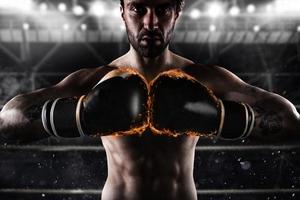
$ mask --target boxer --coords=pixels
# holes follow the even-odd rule
[[[169,50],[169,42],[183,5],[184,0],[121,0],[121,15],[126,27],[130,47],[129,51],[106,66],[90,69],[83,69],[69,75],[59,83],[53,86],[17,96],[11,100],[5,105],[0,114],[0,132],[1,136],[8,139],[29,142],[48,137],[54,131],[43,128],[53,129],[60,126],[55,114],[56,107],[55,100],[65,106],[69,105],[75,113],[75,125],[71,127],[78,129],[78,124],[83,125],[82,132],[89,133],[89,125],[94,126],[93,130],[98,132],[101,127],[89,122],[95,119],[92,115],[85,118],[83,113],[90,113],[81,102],[96,94],[96,102],[102,102],[100,92],[95,91],[95,86],[101,88],[106,81],[101,81],[107,74],[125,66],[133,68],[140,73],[148,85],[149,99],[147,121],[148,127],[139,134],[129,134],[121,135],[120,130],[128,132],[127,127],[138,124],[138,128],[143,120],[137,123],[131,122],[118,131],[118,137],[109,130],[102,135],[90,133],[101,138],[106,152],[108,165],[108,176],[102,192],[102,200],[165,199],[195,200],[197,197],[193,174],[195,148],[201,133],[217,136],[226,137],[228,132],[220,129],[229,125],[226,121],[226,113],[234,117],[233,113],[243,113],[247,120],[239,121],[244,123],[232,138],[243,136],[246,132],[252,139],[277,140],[294,136],[300,129],[300,118],[295,108],[289,101],[278,95],[247,84],[233,74],[222,67],[201,65],[175,54]],[[185,110],[174,110],[176,106],[161,109],[162,105],[167,106],[178,100],[171,97],[171,91],[177,97],[183,98],[180,104]],[[192,102],[190,92],[201,92],[201,97]],[[179,70],[178,75],[163,74],[169,70]],[[202,122],[206,120],[210,126],[205,127],[194,122],[199,120]],[[50,103],[52,110],[52,126],[48,121]],[[182,83],[188,87],[187,91],[174,86]],[[128,74],[124,76],[116,73],[121,78],[135,76]],[[80,123],[76,123],[76,113],[80,116]],[[144,114],[143,109],[137,109],[139,114]],[[124,101],[132,101],[131,97],[126,97]],[[74,125],[74,115],[65,114],[72,118]],[[132,85],[137,86],[141,78]],[[184,134],[185,131],[197,134]],[[140,94],[144,94],[144,90],[140,89]],[[177,122],[165,120],[171,118]],[[193,123],[185,124],[190,119]],[[60,116],[64,114],[58,109]],[[209,117],[203,113],[211,113]],[[107,127],[113,131],[115,127]],[[143,102],[137,107],[142,108]],[[112,107],[110,112],[116,112]],[[163,91],[170,91],[169,95]],[[231,113],[232,108],[237,111]],[[180,113],[187,113],[183,117]],[[170,112],[167,118],[166,111]],[[76,112],[78,105],[80,111]],[[224,106],[223,110],[220,101]],[[100,110],[97,114],[101,115]]]

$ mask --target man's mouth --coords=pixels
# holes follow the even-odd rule
[[[151,38],[143,37],[140,43],[142,46],[151,46],[149,45],[153,46],[157,46],[161,45],[162,42],[161,42],[160,38]]]
[[[162,40],[161,36],[157,35],[152,35],[146,34],[148,35],[143,35],[141,38],[140,42],[142,46],[154,45],[156,46],[161,45],[162,41]]]
[[[144,35],[141,40],[161,40],[161,37],[157,35]]]

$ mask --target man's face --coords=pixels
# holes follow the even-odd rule
[[[124,0],[124,6],[122,12],[122,16],[125,23],[129,41],[133,47],[141,56],[146,57],[153,58],[159,56],[165,49],[168,45],[170,41],[171,37],[178,14],[176,11],[175,0]]]

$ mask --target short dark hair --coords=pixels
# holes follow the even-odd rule
[[[185,0],[175,0],[176,2],[175,1],[176,5],[176,11],[180,12],[183,8],[185,3]],[[124,6],[124,0],[120,0],[120,3],[123,8]]]

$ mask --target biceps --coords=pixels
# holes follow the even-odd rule
[[[262,89],[245,83],[246,84],[241,84],[237,89],[231,92],[228,96],[233,100],[247,103],[252,106],[254,107],[261,108],[261,110],[263,110],[275,112],[284,114],[296,114],[297,112],[295,107],[290,101],[279,95]]]
[[[238,84],[235,84],[225,93],[223,98],[227,100],[247,103],[251,105],[255,104],[258,101],[265,98],[268,93],[268,92],[254,86],[242,82]]]

